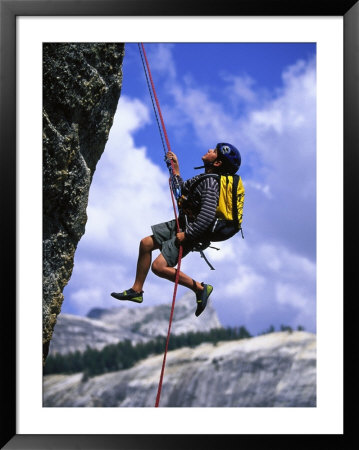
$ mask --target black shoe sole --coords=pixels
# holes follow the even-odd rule
[[[136,303],[141,303],[143,302],[143,298],[126,296],[121,296],[120,294],[112,292],[111,295],[112,297],[118,300],[127,301],[132,301]]]
[[[202,302],[198,303],[197,304],[197,308],[195,312],[195,316],[198,317],[205,309],[207,305],[209,296],[210,296],[213,291],[213,287],[211,286],[212,288],[208,295],[207,296]]]

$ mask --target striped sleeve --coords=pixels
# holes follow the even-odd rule
[[[188,238],[192,240],[198,240],[201,236],[209,227],[214,222],[216,210],[218,204],[219,194],[219,185],[217,179],[214,177],[208,177],[199,183],[194,192],[200,196],[200,210],[195,220],[187,225],[185,232]]]

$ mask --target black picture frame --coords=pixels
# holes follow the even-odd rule
[[[87,449],[177,449],[201,447],[208,438],[212,446],[220,448],[230,445],[263,445],[273,441],[273,448],[281,448],[288,445],[288,441],[295,440],[300,445],[317,445],[319,440],[327,439],[337,448],[345,448],[354,433],[355,415],[350,413],[354,396],[350,388],[350,374],[355,376],[357,369],[356,361],[357,353],[351,344],[355,339],[354,327],[356,294],[353,284],[357,266],[351,262],[356,260],[354,253],[356,248],[358,223],[355,207],[355,180],[359,167],[358,161],[359,105],[359,6],[357,0],[338,0],[334,2],[319,0],[300,0],[296,2],[259,0],[246,0],[195,3],[184,0],[89,0],[85,1],[75,0],[0,0],[1,95],[0,100],[0,168],[2,227],[1,252],[3,259],[1,274],[2,283],[1,346],[2,377],[1,396],[2,421],[1,426],[1,448],[16,449],[82,448]],[[344,435],[168,435],[165,430],[159,435],[17,435],[16,430],[16,242],[16,16],[66,16],[270,16],[342,16],[344,20],[344,234],[344,284],[344,293],[351,293],[352,299],[344,298],[345,346],[344,350],[345,366],[345,385],[349,388],[344,391],[345,416]]]

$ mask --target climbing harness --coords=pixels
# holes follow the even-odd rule
[[[169,184],[177,228],[177,232],[181,232],[177,213],[175,200],[181,196],[180,187],[174,174],[174,162],[166,157],[167,152],[171,150],[161,111],[154,85],[147,57],[143,43],[138,45],[148,86],[150,93],[153,107],[160,133],[165,155],[165,161],[170,173],[170,177]],[[172,322],[178,285],[181,262],[183,251],[182,245],[180,245],[175,280],[172,304],[170,316],[165,348],[162,366],[158,388],[155,405],[155,407],[159,407],[160,395],[161,395],[164,372]],[[164,134],[165,141],[162,139]],[[154,97],[155,103],[153,100]]]
[[[199,242],[194,245],[192,249],[192,251],[201,253],[200,254],[201,258],[203,258],[211,270],[215,270],[215,269],[209,261],[205,255],[204,252],[205,249],[210,248],[214,249],[218,251],[220,250],[219,248],[211,246],[211,242],[209,241],[202,241],[204,242]],[[186,227],[188,223],[187,219],[187,216],[185,215],[185,219]],[[183,196],[180,197],[183,198]]]

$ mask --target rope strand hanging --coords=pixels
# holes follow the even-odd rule
[[[171,151],[171,149],[167,133],[163,119],[159,103],[153,81],[147,57],[143,43],[138,45],[150,95],[158,126],[165,154],[166,163],[170,172],[171,178],[173,177],[174,169],[173,160],[166,160],[166,145],[167,147],[167,151]],[[158,388],[155,405],[155,408],[159,406],[167,354],[171,328],[172,323],[179,278],[180,269],[183,249],[181,244],[179,247],[179,252],[174,288],[171,311],[170,316],[165,348],[159,383]],[[175,200],[175,195],[173,191],[173,187],[170,179],[169,185],[170,189],[175,218],[176,220],[177,232],[180,232],[180,229]],[[165,141],[162,139],[164,134]],[[159,115],[160,121],[158,119]],[[154,97],[155,103],[153,100]]]

